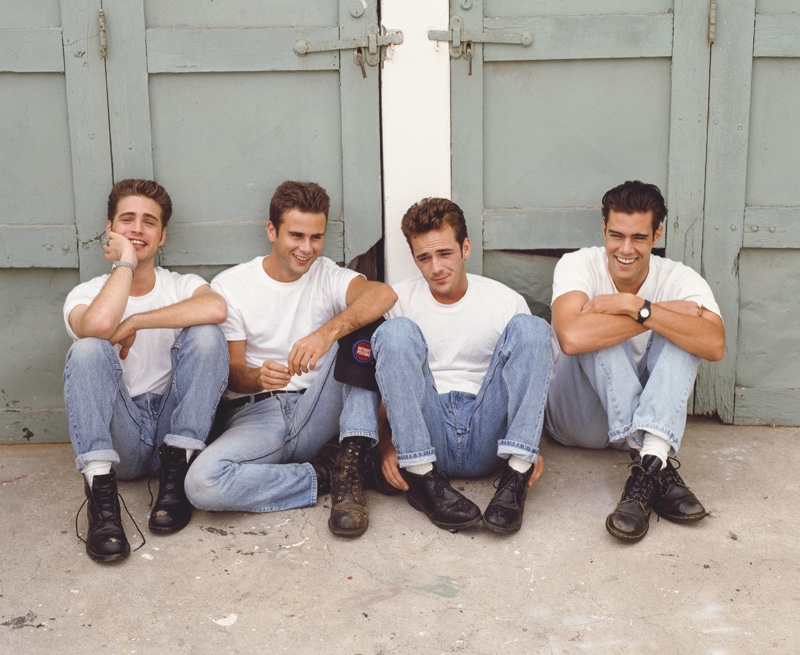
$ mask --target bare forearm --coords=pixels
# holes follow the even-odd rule
[[[225,321],[227,314],[227,307],[224,299],[217,295],[209,293],[192,297],[169,306],[131,316],[135,323],[136,329],[179,328],[205,324],[219,324]]]
[[[260,369],[249,367],[243,364],[232,362],[229,367],[229,373],[228,388],[234,392],[244,394],[256,394],[265,391],[260,382]]]
[[[397,299],[395,292],[385,284],[374,282],[363,282],[357,292],[348,297],[348,307],[317,330],[317,331],[325,340],[329,347],[338,339],[378,319],[393,306]]]
[[[122,319],[129,297],[133,274],[128,268],[120,267],[112,272],[98,295],[79,317],[71,323],[73,329],[79,338],[96,337],[107,339],[114,333]]]

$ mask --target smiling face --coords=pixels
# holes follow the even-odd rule
[[[126,196],[119,200],[113,219],[108,222],[109,229],[127,238],[135,248],[139,264],[153,260],[159,248],[166,241],[166,229],[162,224],[162,211],[160,205],[150,198],[142,196]]]
[[[306,212],[293,208],[284,212],[278,229],[270,220],[267,224],[267,233],[272,246],[272,252],[264,261],[264,270],[272,278],[281,282],[291,282],[297,280],[308,271],[321,252],[323,246],[327,221],[324,213]]]
[[[442,228],[410,236],[410,243],[413,257],[418,268],[427,282],[432,294],[437,301],[444,304],[452,304],[461,299],[467,291],[468,283],[465,265],[471,249],[469,238],[465,238],[463,247],[459,246],[453,227],[447,226]]]
[[[608,257],[608,269],[618,291],[636,294],[646,279],[649,271],[650,253],[661,237],[664,228],[661,224],[654,234],[652,212],[628,214],[611,210],[608,216],[608,220],[603,222],[603,231],[605,239],[605,247]]]

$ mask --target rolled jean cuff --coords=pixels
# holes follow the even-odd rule
[[[406,468],[410,466],[415,466],[436,462],[435,451],[432,447],[424,451],[414,453],[402,454],[398,453],[398,463],[401,468]]]
[[[518,442],[506,440],[498,440],[497,456],[506,459],[512,455],[529,462],[535,463],[538,457],[538,448]]]
[[[111,462],[113,464],[117,464],[120,462],[120,458],[118,454],[115,450],[98,450],[82,454],[75,459],[77,471],[82,471],[90,462],[99,461]]]
[[[372,443],[370,447],[377,445],[379,439],[377,432],[371,431],[366,431],[351,430],[340,433],[340,444],[343,439],[353,437],[362,437],[370,439]]]
[[[641,447],[642,436],[635,434],[635,431],[632,432],[632,423],[628,423],[628,424],[615,430],[609,431],[608,435],[610,444],[613,445],[621,442],[625,442],[628,436],[631,436]]]
[[[171,434],[167,434],[164,440],[164,444],[169,447],[200,451],[204,450],[206,446],[204,441],[180,435]]]

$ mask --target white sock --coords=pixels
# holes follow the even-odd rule
[[[109,474],[111,471],[112,463],[107,461],[90,461],[81,472],[85,478],[90,488],[93,482],[93,477],[96,475],[102,475]]]
[[[525,460],[515,455],[511,455],[508,460],[508,465],[514,470],[520,473],[524,473],[528,471],[533,464],[533,463]]]
[[[653,455],[659,458],[662,463],[661,469],[665,468],[671,448],[669,442],[660,436],[644,431],[643,445],[640,452],[642,458],[647,455]]]
[[[186,453],[186,459],[187,463],[188,463],[193,455],[196,451],[196,449],[185,449]]]
[[[413,474],[420,475],[424,475],[429,472],[433,469],[433,463],[425,463],[423,464],[405,467],[404,469]]]

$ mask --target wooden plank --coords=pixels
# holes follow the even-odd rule
[[[708,96],[710,48],[707,23],[708,7],[703,3],[692,0],[675,0],[670,113],[670,127],[667,187],[665,193],[669,214],[665,222],[665,241],[667,257],[681,261],[701,273],[703,218],[705,195],[706,141],[708,122]],[[696,389],[705,389],[701,379],[710,372],[704,367],[698,373],[701,383]],[[690,397],[687,410],[690,414],[694,412],[694,398]]]
[[[666,223],[666,253],[668,257],[682,262],[701,272],[703,217],[705,194],[705,178],[710,46],[708,42],[707,21],[708,8],[695,0],[676,0],[675,8],[671,90],[669,157],[666,197],[669,214]]]
[[[187,223],[169,222],[167,241],[160,251],[159,264],[166,267],[209,265],[219,265],[232,266],[264,254],[266,246],[265,220],[256,221]],[[322,254],[338,262],[342,262],[343,242],[343,225],[341,221],[329,220]]]
[[[352,58],[352,52],[342,53],[342,65],[340,69],[342,144],[342,180],[343,218],[345,227],[343,260],[348,263],[358,256],[368,251],[382,236],[382,203],[380,137],[379,68],[364,65],[367,77],[363,78],[361,69]],[[368,23],[377,23],[377,0],[369,0],[366,4],[365,11],[359,16],[350,15],[351,3],[347,0],[340,0],[339,20],[342,40],[365,35]]]
[[[147,51],[148,69],[150,73],[221,72],[248,71],[309,70],[336,70],[339,66],[339,52],[335,50],[298,56],[293,50],[294,43],[299,39],[306,39],[310,44],[334,41],[340,39],[337,27],[263,28],[172,29],[168,28],[147,29]],[[342,53],[345,58],[352,55],[352,49]],[[361,36],[363,31],[352,36]]]
[[[800,425],[800,389],[772,388],[762,388],[754,389],[737,387],[735,395],[735,412],[733,422],[738,425],[761,425],[794,426]]]
[[[76,3],[72,0],[62,0],[61,12],[64,17],[64,54],[68,113],[71,139],[73,182],[77,234],[82,282],[108,270],[98,238],[104,232],[106,221],[106,203],[112,180],[106,89],[105,63],[101,57],[98,30],[98,13],[100,9],[100,0]]]
[[[491,44],[484,44],[484,61],[559,60],[670,57],[673,51],[673,18],[671,14],[655,14],[651,15],[599,15],[532,17],[523,19],[515,18],[487,17],[484,22],[486,32],[502,32],[513,34],[528,32],[533,35],[533,42],[531,46]]]
[[[604,244],[600,224],[602,219],[600,207],[575,207],[541,208],[534,207],[521,209],[485,209],[484,214],[484,248],[488,250],[576,249],[586,246]]]
[[[54,407],[38,409],[22,407],[13,409],[0,409],[0,445],[21,444],[36,444],[69,442],[68,420],[64,408]]]
[[[734,418],[734,390],[736,366],[739,303],[738,258],[742,240],[747,172],[747,156],[752,75],[752,44],[754,25],[755,0],[743,0],[736,3],[719,3],[717,9],[717,25],[725,25],[725,29],[718,29],[711,60],[706,199],[703,238],[703,272],[720,306],[726,329],[726,352],[723,360],[713,365],[701,364],[705,369],[699,379],[695,402],[695,412],[702,413],[718,412],[723,421],[732,422]]]
[[[0,267],[17,268],[37,267],[42,268],[79,268],[79,253],[77,245],[77,228],[73,225],[7,225],[0,225]]]
[[[484,209],[483,164],[484,160],[483,151],[484,117],[483,97],[484,87],[483,48],[481,44],[475,44],[473,50],[472,74],[468,76],[468,64],[464,57],[451,61],[451,136],[452,200],[458,204],[464,213],[471,244],[471,255],[466,264],[468,272],[480,274],[483,270],[483,213]],[[484,0],[475,0],[470,10],[462,11],[458,3],[452,2],[453,14],[462,16],[464,31],[481,31],[483,24]]]
[[[753,47],[753,57],[800,57],[800,14],[757,14]]]
[[[106,15],[108,54],[106,65],[109,115],[114,181],[130,178],[140,178],[153,179],[152,145],[144,13],[142,0],[102,0]]]
[[[755,248],[800,248],[800,207],[747,207],[745,211],[743,241],[744,247]]]
[[[62,49],[62,39],[61,28],[53,28],[35,29],[0,29],[0,72],[24,73],[29,72],[49,72],[64,73],[64,55]]]

